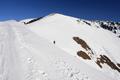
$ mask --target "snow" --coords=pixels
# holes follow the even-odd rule
[[[16,22],[10,22],[7,22],[0,24],[1,36],[0,35],[1,42],[0,51],[1,49],[0,58],[0,80],[41,80],[39,79],[46,80],[75,80],[80,79],[89,80],[94,78],[98,80],[101,80],[96,77],[97,76],[102,76],[104,80],[107,77],[105,76],[101,73],[102,74],[98,73],[98,75],[94,74],[88,76],[87,73],[91,73],[91,71],[95,73],[97,73],[97,71],[92,68],[87,68],[90,67],[83,63],[77,64],[78,60],[75,58],[69,55],[65,52],[55,46],[44,39],[38,36],[26,28],[21,24]],[[88,69],[83,72],[82,69],[86,68],[85,67]],[[79,67],[80,65],[81,67],[81,68]],[[75,65],[77,66],[74,66]]]
[[[112,55],[113,53],[115,54],[111,56],[115,56],[115,59],[116,58],[119,63],[120,61],[120,59],[116,57],[119,56],[120,48],[119,50],[120,43],[120,39],[114,36],[116,34],[114,34],[109,31],[107,31],[101,28],[92,27],[85,24],[80,24],[82,23],[77,24],[76,20],[78,19],[74,18],[73,18],[65,16],[59,14],[55,14],[54,16],[47,17],[41,20],[29,25],[31,30],[36,33],[43,37],[44,37],[52,42],[55,40],[56,41],[56,45],[61,48],[62,48],[66,51],[72,54],[75,54],[76,50],[76,46],[75,43],[72,39],[72,37],[77,36],[83,39],[88,43],[91,44],[91,48],[93,45],[93,49],[94,48],[98,46],[101,46],[105,48],[109,48],[109,50],[111,50]]]
[[[86,61],[77,56],[76,53],[81,50],[86,51],[72,39],[75,35],[86,41],[87,43],[95,53],[95,57],[99,55],[97,54],[105,54],[110,57],[110,58],[116,62],[120,61],[119,60],[119,50],[120,42],[118,38],[114,36],[114,34],[110,32],[100,28],[92,27],[88,25],[81,23],[76,22],[77,18],[66,16],[59,14],[53,14],[55,15],[50,15],[40,20],[30,24],[26,25],[25,26],[22,22],[18,22],[14,20],[13,20],[2,22],[0,24],[0,80],[120,80],[118,72],[113,70],[113,71],[109,68],[110,75],[109,73],[108,75],[107,65],[104,66],[107,67],[102,70],[96,65],[93,61]],[[53,41],[55,41],[55,44],[53,44]],[[108,38],[103,40],[103,38],[107,38],[106,37]],[[115,51],[117,53],[112,53]],[[101,52],[106,52],[104,53],[99,53]],[[107,45],[109,44],[110,46]]]
[[[45,17],[39,21],[37,21],[31,24],[25,25],[28,27],[34,32],[40,36],[43,37],[49,41],[49,42],[53,43],[54,40],[56,42],[55,45],[68,53],[74,56],[77,56],[81,63],[81,61],[82,61],[96,69],[101,71],[100,67],[99,69],[97,64],[91,61],[84,61],[79,57],[76,54],[77,52],[81,50],[83,51],[85,50],[72,39],[74,37],[78,37],[84,40],[90,46],[94,53],[95,53],[93,57],[93,61],[96,60],[97,56],[101,55],[102,54],[107,55],[113,62],[118,63],[120,62],[120,47],[120,39],[113,33],[100,27],[98,27],[99,25],[97,23],[93,22],[91,22],[91,26],[83,22],[86,20],[82,20],[75,18],[71,17],[60,14],[54,14]],[[113,75],[114,71],[115,70],[111,71],[109,75],[110,75],[114,77],[116,76],[116,73]],[[102,71],[105,72],[107,72],[112,69],[106,68],[105,68],[106,70],[103,69]],[[80,21],[81,22],[77,22],[77,20],[80,20]],[[119,75],[118,78],[120,77],[119,73],[117,73]]]

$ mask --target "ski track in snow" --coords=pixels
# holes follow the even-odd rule
[[[22,66],[18,63],[21,63],[20,59],[21,60],[19,56],[21,54],[17,54],[17,52],[15,52],[16,48],[14,45],[15,43],[14,44],[15,40],[15,36],[16,36],[12,26],[8,24],[8,26],[4,26],[4,23],[0,28],[0,40],[1,38],[0,43],[0,80],[48,80],[46,76],[46,73],[44,71],[36,70],[34,68],[34,62],[31,58],[30,59],[28,55],[27,58],[28,56],[27,60],[26,61],[28,68],[29,71],[28,71],[27,75],[21,75],[24,74],[23,72],[22,74]],[[19,34],[21,33],[16,33]],[[24,64],[23,62],[22,64]]]
[[[8,24],[8,26],[1,25],[4,27],[0,27],[2,29],[1,33],[2,33],[0,37],[2,37],[3,40],[0,42],[1,43],[1,47],[0,60],[0,68],[1,66],[0,73],[0,80],[13,80],[17,78],[19,79],[17,80],[21,80],[22,76],[20,75],[21,73],[21,68],[18,68],[22,65],[19,63],[18,62],[19,62],[19,58],[18,54],[16,54],[14,43],[14,38],[15,38],[14,34]],[[14,77],[11,75],[16,75]],[[17,66],[16,64],[17,63]]]
[[[25,57],[26,61],[24,61],[28,64],[26,64],[28,68],[28,73],[26,73],[25,78],[25,80],[49,80],[47,76],[47,73],[42,70],[36,68],[37,64],[35,60],[33,58],[31,54],[27,53],[27,56],[25,56],[26,58]],[[25,43],[23,37],[27,32],[27,30],[24,31],[21,31],[24,30],[24,28],[21,30],[20,28],[17,29],[16,27],[13,27],[13,31],[14,30],[17,37],[18,41],[22,46],[23,49],[27,49],[31,48],[29,49],[34,50],[30,47],[29,46],[29,45]],[[35,49],[34,52],[36,52]],[[25,34],[20,34],[23,33]],[[24,58],[23,56],[22,58]]]

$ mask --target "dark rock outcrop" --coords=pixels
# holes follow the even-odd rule
[[[118,63],[117,65],[113,62],[105,55],[100,55],[100,57],[99,59],[98,57],[96,62],[100,68],[102,68],[102,64],[106,64],[113,69],[118,71],[119,72],[120,72],[120,68],[116,66],[119,65],[120,66]]]
[[[91,59],[88,54],[82,51],[78,51],[77,54],[78,56],[84,58],[82,59],[86,59],[91,60]]]

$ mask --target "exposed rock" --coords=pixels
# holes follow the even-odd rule
[[[119,68],[120,66],[120,64],[118,63],[117,64]]]
[[[88,22],[86,21],[82,21],[85,23],[90,26],[92,25]]]
[[[120,68],[116,66],[119,65],[120,66],[118,63],[117,65],[113,62],[105,55],[100,55],[100,57],[99,59],[98,57],[96,62],[100,68],[102,68],[102,64],[106,64],[113,69],[118,71],[119,72],[120,72]]]
[[[24,21],[24,24],[29,24],[39,20],[43,18],[44,17],[41,17],[37,18],[25,23]]]
[[[73,39],[85,49],[88,50],[88,49],[91,50],[89,46],[88,46],[86,42],[78,37],[73,37]]]
[[[86,59],[91,60],[91,59],[88,54],[82,51],[78,51],[80,52],[76,52],[78,53],[76,54],[84,59]]]

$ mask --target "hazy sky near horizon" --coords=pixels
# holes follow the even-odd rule
[[[39,17],[47,15],[51,13],[59,13],[76,17],[84,19],[93,20],[105,20],[116,21],[120,21],[120,0],[0,0],[0,18],[1,22],[3,20],[13,19],[20,20],[28,18],[32,18]]]

